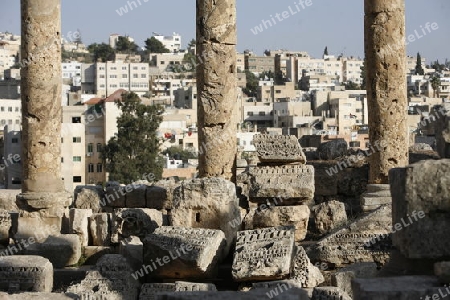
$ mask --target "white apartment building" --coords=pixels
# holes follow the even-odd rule
[[[367,94],[365,90],[348,90],[346,91],[331,91],[329,95],[330,115],[331,118],[336,118],[338,129],[339,134],[348,135],[357,130],[357,128],[368,124]]]
[[[361,74],[361,68],[364,62],[363,60],[356,59],[352,57],[350,58],[344,58],[343,61],[343,81],[346,82],[353,82],[359,85],[362,83]]]
[[[75,77],[81,77],[81,69],[82,63],[75,61],[69,61],[71,62],[62,63],[62,78],[65,79],[71,79]]]
[[[155,33],[153,33],[153,37],[154,37],[164,45],[170,52],[175,53],[180,51],[181,47],[181,36],[178,34],[174,32],[171,36],[165,36]]]
[[[8,125],[4,127],[4,147],[3,160],[0,165],[3,170],[4,168],[4,183],[6,189],[20,189],[23,178],[22,179],[21,148],[22,143],[21,138],[21,127],[18,125]]]
[[[16,55],[18,54],[12,50],[3,48],[2,47],[0,43],[0,79],[3,79],[4,73],[5,70],[9,69],[15,64],[16,60],[15,54]]]
[[[187,67],[183,66],[183,62],[185,53],[163,53],[159,54],[150,54],[150,63],[161,71],[174,72],[189,71],[191,70],[187,70]],[[196,64],[196,62],[188,62],[192,63]]]
[[[7,125],[11,126],[14,125],[20,126],[22,121],[21,118],[21,100],[19,99],[0,99],[0,128],[2,128]]]
[[[118,62],[112,62],[89,64],[82,64],[81,69],[81,89],[83,94],[95,94],[101,98],[105,98],[120,89],[138,94],[140,96],[149,93],[149,65],[146,63],[126,63],[116,61]]]

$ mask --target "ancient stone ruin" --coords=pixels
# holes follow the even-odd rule
[[[235,77],[236,13],[235,0],[211,1],[197,0],[197,48],[212,54],[198,69],[200,144],[206,149],[200,157],[199,178],[178,182],[167,180],[126,185],[111,182],[105,187],[76,187],[73,197],[62,188],[59,159],[60,101],[54,101],[61,90],[61,83],[52,76],[60,73],[60,0],[22,0],[23,59],[33,54],[37,47],[47,47],[52,64],[43,58],[36,59],[23,69],[24,183],[22,192],[13,201],[10,196],[0,198],[0,299],[174,299],[261,299],[268,298],[306,300],[350,299],[357,300],[438,299],[450,296],[450,236],[447,231],[450,225],[450,183],[449,136],[450,126],[448,117],[441,118],[438,145],[440,160],[423,160],[409,165],[406,124],[405,57],[404,0],[365,0],[365,16],[368,93],[370,108],[370,143],[380,148],[365,162],[334,173],[329,170],[340,163],[343,156],[352,156],[344,142],[336,141],[319,147],[317,159],[308,159],[296,136],[260,134],[253,138],[259,161],[236,177],[236,146],[234,126],[230,121],[235,99]]]

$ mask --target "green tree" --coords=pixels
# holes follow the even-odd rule
[[[94,43],[88,46],[88,51],[94,55],[94,60],[96,63],[100,58],[102,62],[107,62],[105,61],[113,60],[115,52],[113,48],[109,45],[104,43],[100,44]]]
[[[418,51],[417,55],[417,59],[415,69],[415,74],[418,75],[424,75],[424,70],[422,66],[422,62],[420,53]]]
[[[257,94],[257,90],[259,82],[258,78],[251,72],[248,70],[245,71],[246,77],[246,86],[243,90],[244,93],[250,97],[256,97]]]
[[[162,152],[163,155],[167,155],[168,154],[170,158],[174,158],[175,156],[179,156],[179,159],[183,161],[183,163],[187,163],[189,159],[197,159],[198,157],[195,153],[187,150],[183,150],[181,147],[175,146],[173,146],[168,148]]]
[[[170,53],[170,50],[169,50],[158,40],[153,36],[154,37],[148,38],[145,42],[145,47],[149,53]]]
[[[131,42],[128,36],[119,36],[116,45],[116,50],[120,52],[125,52],[129,53],[129,52],[133,53],[137,53],[138,49],[138,45],[137,45],[133,42]]]
[[[366,62],[365,58],[361,67],[360,66],[361,74],[361,84],[360,88],[364,90],[365,88],[366,90]]]
[[[441,82],[440,78],[436,73],[430,80],[431,86],[433,90],[433,97],[436,97],[436,92],[439,88],[441,84]],[[438,92],[438,96],[439,98],[439,94]]]
[[[117,119],[118,130],[118,134],[110,139],[107,144],[102,150],[102,157],[106,166],[106,170],[110,173],[109,180],[117,181],[123,183],[131,183],[142,178],[146,174],[153,174],[156,181],[162,177],[163,159],[159,154],[159,147],[160,141],[156,133],[162,120],[162,114],[164,110],[161,106],[147,106],[141,103],[140,98],[135,94],[131,92],[122,95],[122,100],[116,102],[122,113]]]
[[[439,60],[434,61],[436,62],[432,62],[431,67],[431,68],[435,69],[436,72],[440,72],[444,70],[446,66],[445,64],[441,64],[440,65]]]
[[[327,45],[324,50],[324,54],[322,55],[326,56],[330,55],[328,54],[328,50]]]
[[[348,90],[359,90],[360,88],[360,86],[354,82],[353,81],[349,81],[344,84],[345,85],[345,89]]]

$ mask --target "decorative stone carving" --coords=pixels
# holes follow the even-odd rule
[[[51,292],[53,285],[53,267],[49,260],[39,256],[33,256],[24,255],[20,256],[10,256],[0,257],[0,291],[4,291],[13,293],[22,291],[45,292]]]
[[[301,285],[301,287],[306,288],[311,288],[315,287],[324,282],[324,278],[319,269],[315,266],[311,264],[310,260],[305,251],[303,247],[297,245],[297,251],[293,263],[293,267],[290,278]]]
[[[144,265],[142,271],[143,276],[148,274],[150,277],[182,279],[193,278],[205,278],[212,276],[221,257],[222,252],[225,245],[225,237],[223,232],[219,230],[204,229],[198,228],[164,227],[159,227],[153,233],[146,235],[143,241],[144,245]]]
[[[293,226],[282,226],[276,227],[243,231],[238,232],[237,237],[236,248],[233,260],[232,271],[233,279],[237,281],[259,281],[281,279],[289,277],[292,264],[292,259],[294,252],[294,236],[295,230]]]
[[[0,209],[0,244],[7,245],[9,242],[9,232],[11,228],[12,224],[12,221],[11,216],[9,212],[3,209]]]
[[[104,192],[102,186],[77,186],[74,192],[75,194],[74,207],[80,209],[92,209],[93,213],[97,213],[101,212],[102,207],[101,206],[101,201],[104,196]]]
[[[283,166],[267,166],[251,168],[249,172],[250,188],[249,195],[251,202],[265,202],[269,199],[276,197],[283,198],[282,205],[295,205],[304,203],[314,198],[314,193],[315,189],[314,184],[314,167],[307,165],[285,165]]]
[[[334,229],[345,224],[347,221],[347,216],[344,203],[337,201],[332,200],[332,201],[325,202],[313,207],[312,209],[314,217],[315,226],[319,233],[323,234],[331,232]]]
[[[142,285],[139,300],[152,300],[156,299],[156,294],[163,292],[185,292],[208,291],[216,291],[216,288],[214,284],[204,283],[195,283],[179,281],[174,282],[176,283],[147,283]]]

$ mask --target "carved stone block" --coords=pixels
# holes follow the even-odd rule
[[[292,264],[292,260],[294,253],[294,236],[295,230],[293,226],[281,226],[261,229],[242,231],[238,232],[237,237],[236,248],[233,260],[232,271],[233,279],[237,281],[260,281],[282,279],[289,276]]]
[[[295,162],[306,163],[306,158],[299,143],[297,138],[292,135],[274,135],[260,134],[254,136],[253,143],[256,149],[259,158],[261,162],[266,162],[289,163]]]

